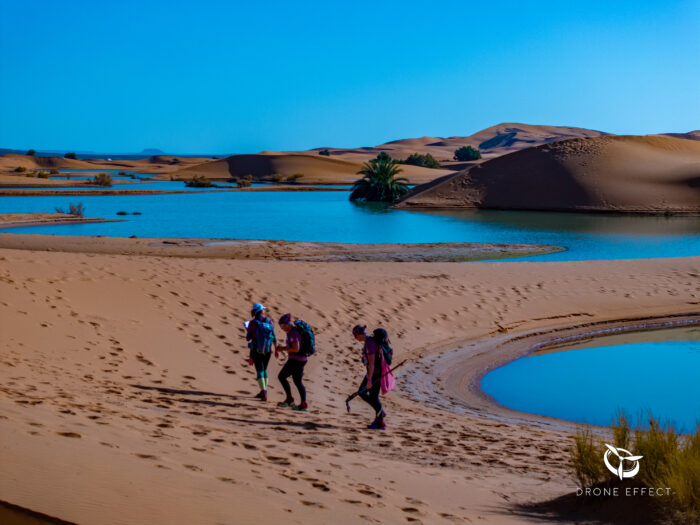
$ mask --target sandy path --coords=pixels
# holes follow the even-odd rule
[[[371,410],[358,400],[348,416],[343,401],[360,379],[359,348],[346,331],[358,321],[389,326],[398,357],[414,359],[413,370],[431,373],[430,356],[479,340],[510,333],[630,317],[684,313],[698,311],[700,258],[558,263],[336,263],[223,260],[35,252],[4,250],[0,251],[0,453],[3,466],[0,493],[9,502],[70,521],[82,523],[319,523],[398,522],[449,523],[514,523],[526,520],[515,505],[543,500],[570,492],[575,488],[563,451],[570,445],[567,432],[467,414],[460,417],[441,407],[413,401],[408,372],[386,402],[390,428],[381,434],[365,430]],[[275,317],[288,310],[308,321],[317,330],[319,353],[308,366],[307,380],[312,410],[304,415],[252,400],[256,385],[248,367],[240,323],[255,300],[266,303]],[[271,400],[281,399],[280,387],[272,380]],[[271,378],[281,365],[272,363]]]

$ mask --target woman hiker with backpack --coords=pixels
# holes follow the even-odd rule
[[[257,382],[260,388],[260,392],[255,397],[267,402],[267,396],[268,374],[267,368],[272,352],[272,346],[277,342],[274,329],[274,321],[264,315],[265,307],[259,303],[255,303],[252,308],[251,313],[253,318],[250,322],[246,323],[246,339],[249,343],[250,354],[249,355],[249,365],[255,366]]]
[[[313,332],[307,323],[299,320],[293,323],[291,314],[284,314],[279,320],[280,325],[287,335],[285,346],[277,346],[275,354],[278,358],[278,351],[288,352],[288,358],[278,376],[286,395],[285,400],[277,404],[281,407],[290,407],[298,411],[308,411],[308,406],[306,400],[306,390],[302,381],[305,366],[308,360],[308,356],[315,352],[315,345]],[[300,405],[295,405],[288,379],[290,375],[299,392],[300,398]]]
[[[351,332],[357,341],[363,342],[362,359],[367,372],[359,388],[359,396],[375,410],[375,420],[367,427],[371,429],[386,429],[385,420],[386,414],[379,399],[382,377],[383,362],[388,361],[386,365],[390,364],[391,354],[391,349],[388,344],[388,333],[382,328],[375,330],[372,336],[367,336],[366,326],[356,325]]]

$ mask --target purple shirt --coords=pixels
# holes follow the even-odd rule
[[[369,337],[365,340],[362,352],[362,359],[365,366],[368,367],[368,355],[376,355],[377,351],[377,347],[376,343],[373,338]],[[375,357],[375,373],[377,369],[378,362]]]
[[[301,335],[297,329],[298,328],[292,328],[287,334],[286,342],[288,347],[292,347],[296,342],[297,348],[301,349],[302,343]],[[288,358],[293,360],[305,362],[308,361],[308,357],[299,355],[296,353],[288,353]]]

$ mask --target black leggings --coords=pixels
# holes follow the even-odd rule
[[[250,354],[257,373],[257,378],[267,377],[266,371],[271,357],[272,352],[262,353],[252,350]]]
[[[278,377],[284,389],[287,401],[293,399],[291,392],[291,388],[287,379],[291,375],[294,383],[300,393],[302,403],[306,401],[306,391],[302,381],[306,361],[301,361],[293,359],[288,359],[279,374]]]
[[[377,417],[383,416],[384,414],[382,405],[379,399],[381,384],[380,376],[378,376],[373,380],[371,389],[362,391],[360,397],[369,404],[370,404],[375,411]],[[367,377],[365,377],[360,386],[360,390],[364,389],[367,384]]]

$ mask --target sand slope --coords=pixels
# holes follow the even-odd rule
[[[305,184],[351,184],[361,176],[357,175],[363,163],[318,155],[269,153],[267,154],[255,154],[237,155],[177,171],[172,176],[180,178],[189,178],[196,174],[203,175],[214,180],[223,180],[251,175],[255,180],[274,174],[280,174],[286,177],[298,173],[305,175],[299,182]],[[407,177],[412,184],[421,184],[450,172],[413,166],[402,166],[401,176]]]
[[[700,143],[696,141],[657,136],[611,136],[568,140],[525,150],[494,159],[442,181],[416,190],[397,206],[404,208],[447,207],[506,209],[602,211],[662,213],[700,213]]]
[[[638,315],[650,315],[698,310],[698,258],[567,263],[329,263],[167,258],[0,250],[0,438],[3,470],[0,493],[9,502],[77,523],[123,524],[260,523],[316,524],[385,523],[518,523],[517,503],[541,501],[576,489],[564,452],[571,444],[570,435],[555,429],[535,428],[472,414],[461,415],[414,401],[405,381],[408,372],[431,375],[430,356],[473,340],[493,337],[504,326],[510,333]],[[241,322],[257,299],[266,303],[274,317],[290,310],[315,327],[319,349],[305,373],[312,408],[308,414],[278,409],[273,402],[283,398],[276,377],[282,363],[272,360],[271,402],[264,404],[252,398],[256,391],[253,374],[247,365]],[[348,415],[343,401],[362,378],[359,348],[347,331],[358,321],[389,326],[398,358],[413,360],[386,401],[390,426],[385,433],[372,433],[363,427],[371,417],[369,408],[358,400]]]

